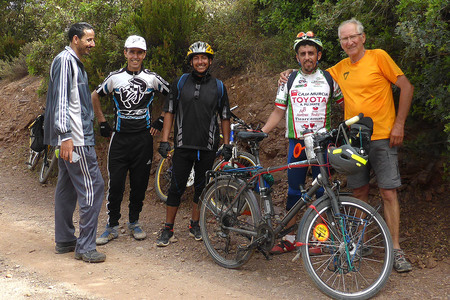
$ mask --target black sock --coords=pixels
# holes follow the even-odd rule
[[[171,230],[172,232],[174,225],[174,224],[169,223],[165,223],[165,228]]]

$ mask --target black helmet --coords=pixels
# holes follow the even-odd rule
[[[214,56],[214,52],[210,45],[208,43],[199,41],[194,43],[189,47],[186,57],[188,62],[193,58],[191,57],[197,54],[206,54],[208,57],[213,58]]]
[[[368,156],[359,154],[354,148],[347,144],[337,148],[335,147],[328,147],[328,159],[332,167],[338,172],[346,175],[355,174],[359,172],[364,169],[366,165],[368,160]]]

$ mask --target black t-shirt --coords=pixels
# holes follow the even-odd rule
[[[208,74],[204,77],[197,77],[194,73],[190,73],[180,91],[178,89],[179,78],[173,82],[169,95],[166,99],[164,111],[175,114],[174,135],[174,147],[192,149],[216,151],[218,148],[220,136],[220,131],[218,127],[218,116],[222,119],[230,119],[231,115],[228,97],[225,85],[223,88],[223,95],[219,100],[218,93],[217,80]],[[178,97],[179,91],[181,96]]]

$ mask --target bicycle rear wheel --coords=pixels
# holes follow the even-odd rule
[[[225,268],[238,268],[247,262],[254,251],[254,247],[246,248],[256,238],[257,232],[257,225],[259,224],[261,217],[257,202],[253,194],[248,190],[244,191],[238,199],[234,199],[244,182],[230,176],[221,176],[208,184],[202,195],[202,201],[200,211],[200,227],[204,243],[208,252],[216,263]]]
[[[384,287],[392,270],[393,260],[393,248],[391,236],[386,223],[375,209],[366,203],[355,198],[341,196],[340,201],[340,212],[338,216],[334,216],[329,198],[320,202],[313,208],[309,208],[305,215],[303,226],[299,230],[302,258],[307,271],[320,290],[332,298],[341,299],[366,299],[374,296]]]
[[[233,168],[239,168],[256,166],[256,158],[252,154],[245,152],[238,152],[236,157],[233,161]],[[216,171],[222,169],[225,162],[222,158],[221,160],[216,160],[213,165],[212,170]]]
[[[39,175],[39,182],[43,184],[46,183],[56,164],[58,159],[55,152],[56,148],[57,147],[51,146],[47,146],[47,150],[46,148],[47,153],[46,154],[44,153],[43,161],[41,167],[41,169]]]

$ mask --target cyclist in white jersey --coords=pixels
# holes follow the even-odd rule
[[[288,83],[279,86],[275,102],[275,107],[261,131],[268,133],[285,117],[286,125],[286,136],[289,140],[288,163],[307,159],[304,150],[298,157],[294,157],[294,149],[297,144],[304,146],[303,133],[306,129],[316,131],[324,127],[330,130],[330,121],[331,99],[339,103],[343,103],[343,97],[338,85],[327,72],[317,67],[322,54],[323,45],[313,32],[309,31],[305,33],[300,31],[294,42],[294,49],[297,60],[301,68],[298,72],[291,73]],[[287,211],[298,201],[301,195],[301,190],[300,186],[305,184],[307,168],[296,168],[288,170],[288,180],[289,186],[286,207]],[[291,232],[270,251],[273,254],[281,254],[294,250],[295,233]],[[318,167],[312,167],[313,178],[318,175],[320,171]],[[315,197],[320,197],[323,193],[323,189],[319,189]],[[295,224],[295,217],[288,224],[288,228]]]

